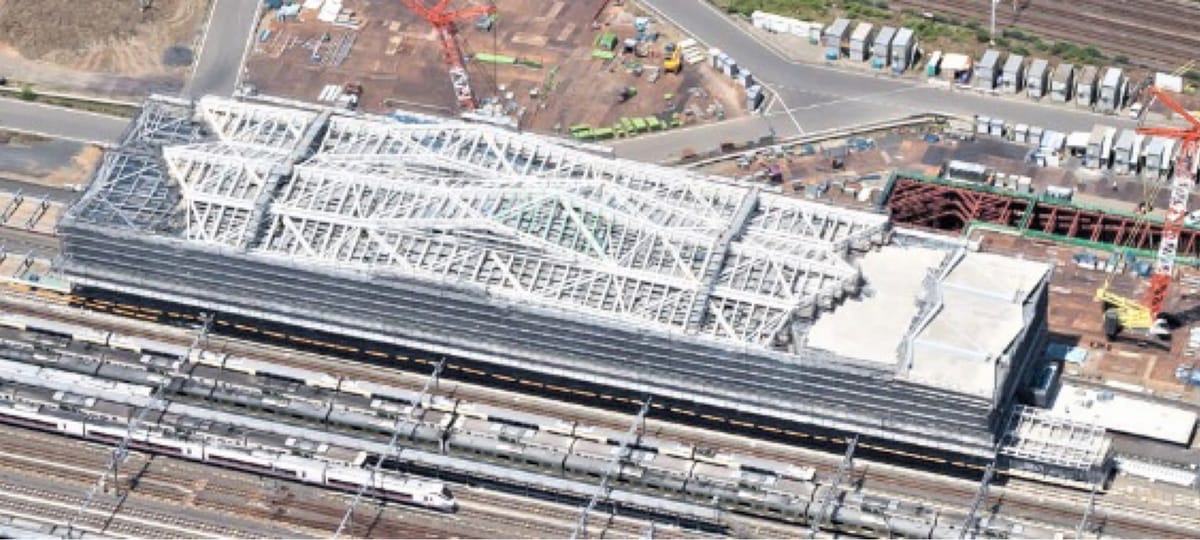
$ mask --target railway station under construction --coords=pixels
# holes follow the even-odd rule
[[[891,231],[887,216],[810,203],[762,188],[674,169],[613,159],[556,139],[410,113],[370,116],[275,100],[255,103],[209,97],[191,103],[157,96],[146,103],[119,147],[108,152],[91,183],[58,225],[65,246],[61,269],[78,286],[467,359],[501,369],[623,390],[738,417],[840,433],[926,455],[954,456],[1084,482],[1097,480],[1109,467],[1109,442],[1102,429],[1050,416],[1017,400],[1037,369],[1045,338],[1049,266],[965,249],[949,240]]]

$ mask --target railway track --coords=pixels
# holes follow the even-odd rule
[[[123,471],[139,471],[131,496],[180,507],[204,510],[217,515],[231,515],[304,531],[316,537],[328,536],[340,523],[348,496],[339,493],[319,492],[323,500],[314,500],[303,495],[292,496],[290,482],[279,481],[286,496],[265,502],[261,484],[241,478],[244,474],[214,471],[212,467],[168,459],[151,459],[139,452],[131,452]],[[58,448],[49,450],[53,436],[28,431],[29,439],[18,436],[0,437],[0,455],[4,460],[6,470],[16,471],[76,486],[81,494],[94,482],[106,465],[106,449],[81,442],[67,449]],[[344,534],[354,537],[415,538],[472,537],[459,532],[415,523],[410,516],[398,516],[371,501],[365,501],[357,509],[358,521],[352,521]],[[516,503],[496,504],[505,498],[477,496],[481,505],[503,507],[500,512],[468,512],[467,519],[477,523],[478,538],[497,534],[498,530],[521,531],[520,523],[513,518],[528,511],[529,506]],[[525,535],[530,538],[562,536],[569,528],[547,528],[543,527]],[[576,509],[564,507],[556,509],[556,516],[574,516]],[[618,528],[622,532],[636,536],[637,528],[627,524]],[[445,516],[437,515],[435,521],[446,521]],[[26,430],[4,427],[18,433]],[[60,522],[65,518],[59,516],[53,521]],[[300,488],[305,492],[318,490]]]
[[[1009,4],[1002,2],[997,8],[997,29],[1019,28],[1051,41],[1071,42],[1083,46],[1093,46],[1112,57],[1118,55],[1126,56],[1136,66],[1169,72],[1194,57],[1200,46],[1200,35],[1193,31],[1195,21],[1200,19],[1200,5],[1164,0],[1150,0],[1128,3],[1118,0],[1089,0],[1085,2],[1048,1],[1028,2],[1026,7],[1014,14]],[[896,0],[890,4],[896,8],[907,8],[922,12],[940,13],[987,24],[987,2],[972,0]]]
[[[377,369],[370,365],[340,362],[312,353],[270,345],[245,343],[221,336],[212,336],[209,341],[210,349],[289,366],[334,374],[333,375],[416,389],[422,384],[422,377]],[[481,388],[471,384],[455,382],[449,389],[443,385],[441,392],[461,399],[571,420],[619,431],[627,429],[630,416],[618,413],[570,406],[533,396],[513,397],[507,392]],[[775,448],[771,442],[766,444],[670,423],[648,420],[646,433],[682,441],[711,440],[716,436],[722,442],[720,450],[811,466],[827,476],[836,469],[836,460],[825,460]],[[920,489],[923,496],[931,495],[940,502],[962,509],[974,495],[974,488],[954,486],[945,482],[925,481],[907,475],[889,474],[886,469],[875,468],[870,482],[881,492],[911,494],[914,488]],[[1030,515],[1052,515],[1058,523],[1074,525],[1082,513],[1087,499],[1073,490],[1054,486],[1045,486],[1055,502],[1070,501],[1070,508],[1031,501],[1029,497],[997,490],[988,502],[1028,510]],[[1153,531],[1157,537],[1178,534],[1177,529],[1147,524],[1116,517],[1109,512],[1109,522],[1132,530]],[[114,331],[157,340],[187,344],[189,338],[152,332],[139,328],[124,327]],[[94,324],[83,317],[67,316],[39,311],[35,315],[68,322]],[[402,361],[431,363],[431,360],[398,358]],[[1096,510],[1101,513],[1108,511],[1101,499]],[[128,312],[137,312],[139,306],[124,306]]]

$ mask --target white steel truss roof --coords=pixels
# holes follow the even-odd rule
[[[673,169],[600,157],[547,138],[452,121],[408,124],[384,117],[329,114],[208,97],[197,102],[194,118],[204,125],[202,142],[162,145],[161,158],[168,180],[179,194],[180,234],[192,242],[230,247],[295,263],[381,277],[400,276],[479,288],[508,301],[540,305],[667,331],[704,336],[754,347],[779,347],[794,321],[810,316],[858,287],[859,274],[844,257],[883,239],[886,217],[810,203]]]
[[[1056,416],[1048,411],[1018,405],[1014,410],[1009,429],[1004,435],[998,452],[1005,455],[1077,469],[1087,469],[1100,466],[1107,457],[1111,442],[1102,427]]]

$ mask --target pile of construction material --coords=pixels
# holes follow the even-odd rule
[[[343,0],[304,0],[303,7],[306,10],[314,10],[318,12],[317,17],[320,21],[336,25],[357,28],[359,25],[355,17],[355,11],[343,7]]]

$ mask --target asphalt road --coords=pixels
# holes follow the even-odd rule
[[[116,143],[129,123],[129,119],[9,99],[0,99],[0,129],[7,129],[80,142],[107,145]]]
[[[15,193],[19,191],[28,200],[34,200],[44,198],[51,202],[66,203],[72,202],[76,198],[77,193],[68,189],[46,186],[35,184],[0,176],[0,192]]]
[[[0,248],[7,252],[18,254],[24,254],[33,253],[43,257],[52,258],[58,254],[61,248],[57,237],[8,227],[0,227]]]
[[[184,90],[185,97],[197,97],[210,94],[230,97],[236,88],[245,52],[250,42],[250,33],[258,18],[259,0],[215,0],[193,75]]]
[[[953,91],[910,80],[844,71],[825,65],[793,62],[755,39],[705,0],[642,0],[706,46],[715,47],[730,55],[778,94],[783,106],[775,106],[759,121],[762,127],[780,138],[865,123],[895,119],[921,113],[939,113],[956,116],[984,115],[1003,119],[1010,123],[1026,123],[1060,131],[1090,130],[1097,123],[1119,127],[1133,126],[1132,120],[1093,113],[1071,107],[1032,102],[1024,99],[981,95],[970,91]],[[614,144],[618,156],[649,161],[659,161],[679,154],[681,148],[692,147],[702,151],[726,140],[739,142],[748,139],[728,136],[722,123],[657,138],[654,145],[643,144],[641,138],[631,143]],[[732,135],[743,135],[741,128]]]

